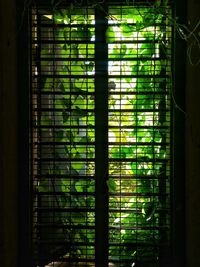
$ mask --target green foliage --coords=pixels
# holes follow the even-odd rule
[[[109,75],[115,75],[109,82],[110,86],[109,91],[109,133],[109,158],[111,162],[109,166],[109,177],[107,184],[109,193],[124,193],[127,197],[110,197],[109,209],[128,210],[132,212],[118,212],[110,214],[110,240],[119,240],[125,245],[121,247],[111,247],[110,252],[111,259],[116,259],[117,255],[125,256],[133,260],[141,258],[147,255],[155,256],[157,252],[149,250],[137,250],[126,244],[132,242],[137,239],[141,242],[159,241],[159,230],[149,230],[153,226],[159,226],[159,216],[160,200],[158,196],[159,190],[158,178],[164,165],[160,160],[165,159],[167,151],[161,142],[166,142],[166,135],[161,126],[169,126],[165,111],[167,104],[166,95],[160,94],[163,89],[163,78],[154,78],[161,73],[163,64],[166,60],[153,60],[160,57],[160,45],[167,47],[168,38],[159,25],[162,21],[164,15],[155,13],[150,8],[140,8],[131,8],[125,9],[123,20],[119,15],[107,20],[109,24],[106,33],[106,39],[109,50]],[[92,77],[95,73],[94,50],[94,28],[90,27],[94,21],[94,15],[76,15],[72,10],[59,10],[52,16],[56,24],[65,24],[67,27],[57,27],[56,32],[59,39],[67,42],[63,44],[58,44],[57,49],[61,58],[65,58],[65,63],[56,67],[56,74],[69,76],[73,74],[73,78],[48,78],[43,81],[43,92],[52,91],[52,83],[54,92],[62,93],[62,97],[54,98],[54,118],[46,112],[42,112],[41,119],[43,127],[57,123],[66,127],[54,132],[54,141],[68,143],[63,148],[57,150],[57,157],[68,160],[64,167],[54,166],[53,175],[62,175],[60,184],[49,185],[48,178],[39,183],[39,191],[57,190],[63,192],[63,197],[56,202],[62,207],[69,207],[69,203],[75,208],[85,207],[94,208],[94,196],[90,194],[84,197],[80,197],[83,193],[95,193],[95,179],[84,178],[84,174],[94,176],[94,166],[95,148],[93,144],[95,140],[94,131],[95,122],[94,117],[94,81]],[[79,215],[69,215],[64,218],[63,223],[78,226],[84,225],[86,220],[88,225],[94,225],[94,213],[81,211]],[[78,231],[72,230],[66,233],[72,239],[78,239],[85,242],[94,239],[94,232],[82,230]],[[87,254],[85,248],[77,247],[71,248],[76,256]],[[44,49],[41,53],[41,57],[52,57],[49,51]],[[94,253],[94,247],[88,247],[89,253]],[[77,179],[69,179],[70,175],[75,176]],[[144,230],[135,230],[138,225]],[[128,75],[128,77],[120,78],[120,75]],[[123,175],[129,177],[131,179],[123,179]],[[119,127],[114,131],[112,126]],[[155,3],[159,7],[159,0]],[[126,125],[128,128],[119,128]],[[48,175],[52,174],[49,168]],[[87,125],[88,128],[80,128]]]

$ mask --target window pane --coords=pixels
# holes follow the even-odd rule
[[[171,33],[167,25],[163,26],[164,20],[161,15],[157,17],[152,9],[144,7],[112,7],[109,12],[112,16],[109,21],[107,35],[109,54],[108,72],[109,76],[109,172],[108,184],[109,188],[109,259],[118,266],[158,266],[161,260],[163,248],[169,246],[170,224],[169,210],[170,206],[170,144],[170,65]],[[149,16],[149,22],[145,24],[144,19]],[[161,51],[164,45],[165,56]]]
[[[172,54],[172,31],[166,19],[165,12],[171,13],[171,8],[166,6],[155,10],[154,6],[140,6],[112,5],[108,9],[108,13],[94,5],[90,8],[72,6],[55,10],[40,8],[32,8],[31,33],[31,131],[30,135],[31,145],[31,172],[33,199],[33,223],[32,228],[34,259],[34,267],[43,267],[52,262],[69,261],[72,266],[76,263],[80,266],[95,266],[95,249],[100,246],[97,240],[96,224],[101,222],[99,215],[108,213],[108,221],[102,217],[102,230],[109,235],[107,247],[109,258],[107,263],[116,267],[140,266],[145,267],[160,267],[170,256],[170,184],[172,169],[171,145],[172,141],[171,98],[172,83],[171,76]],[[97,200],[105,201],[109,200],[102,214],[97,208]],[[101,140],[101,134],[97,133],[101,125],[108,129]],[[102,192],[103,184],[108,188],[108,193],[97,196]],[[104,37],[97,25],[107,28]],[[102,20],[97,16],[98,12],[102,12]],[[96,51],[105,56],[101,59]],[[100,104],[106,102],[102,109]],[[105,151],[101,155],[96,152]],[[98,120],[104,120],[102,124]]]
[[[95,105],[94,100],[94,74],[95,70],[94,61],[94,10],[88,9],[60,10],[50,14],[42,9],[37,10],[33,9],[32,20],[32,148],[32,179],[34,192],[33,225],[33,234],[36,265],[43,266],[51,262],[60,260],[85,262],[94,260],[94,227],[95,223],[94,218],[95,207],[94,202],[94,192],[95,178],[94,174],[95,140],[94,129],[95,125],[94,116]]]

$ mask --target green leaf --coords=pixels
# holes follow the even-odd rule
[[[117,186],[115,181],[113,180],[115,179],[110,178],[106,181],[109,191],[112,192],[116,191],[116,186]]]
[[[79,117],[83,117],[87,116],[88,112],[79,108],[78,106],[75,106],[76,109],[75,109],[73,113],[74,113],[74,115]]]
[[[92,36],[91,32],[90,31],[87,27],[83,27],[79,29],[79,36],[81,39],[82,40],[86,41],[90,41],[90,40]]]
[[[127,150],[123,149],[114,148],[112,154],[112,158],[126,158],[126,156]]]
[[[155,213],[157,207],[156,207],[155,203],[143,203],[142,213],[144,216],[146,221],[150,221],[153,217]]]
[[[122,26],[122,31],[124,36],[128,37],[134,34],[132,33],[135,32],[135,27],[134,26],[126,25],[126,24]]]
[[[108,29],[106,31],[106,39],[108,43],[116,41],[115,40],[115,32],[114,32],[112,27],[108,27]]]
[[[131,168],[133,172],[133,173],[137,171],[137,163],[136,162],[132,162],[131,164]]]
[[[144,26],[142,22],[138,21],[136,21],[136,31],[140,31]]]
[[[66,108],[70,108],[72,104],[70,99],[68,99],[62,98],[62,105]]]
[[[67,122],[67,121],[69,118],[69,113],[64,110],[63,109],[62,115],[63,119],[63,123]]]
[[[95,192],[95,181],[91,181],[90,185],[87,190],[89,192]]]
[[[56,141],[58,141],[62,140],[64,133],[65,132],[61,130],[59,131],[55,131],[55,137]]]
[[[50,125],[52,124],[52,120],[53,119],[49,118],[48,114],[45,114],[41,116],[41,125],[45,126]]]
[[[35,189],[38,190],[40,192],[49,192],[50,181],[47,179],[43,179],[45,180],[41,180],[38,187]]]
[[[84,67],[86,71],[93,71],[94,67],[94,62],[92,62],[86,63],[86,61]]]
[[[57,88],[59,90],[63,93],[65,93],[65,88],[62,81],[59,81]]]
[[[71,142],[73,142],[74,136],[73,137],[73,132],[71,131],[66,131],[66,135],[65,133],[67,139]]]
[[[78,181],[77,183],[76,181],[75,188],[78,193],[79,192],[84,192],[84,186],[83,181]]]
[[[69,192],[70,190],[70,180],[62,180],[61,185],[62,192]]]

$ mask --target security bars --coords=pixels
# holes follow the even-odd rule
[[[171,215],[170,187],[172,170],[171,143],[171,120],[170,93],[172,89],[171,71],[172,59],[172,30],[169,24],[171,13],[170,5],[163,6],[155,3],[130,5],[110,2],[109,5],[101,3],[89,6],[66,5],[53,10],[46,6],[33,6],[31,17],[31,69],[32,75],[31,82],[31,171],[33,194],[33,219],[32,227],[33,249],[33,266],[43,267],[51,263],[56,266],[64,262],[70,266],[88,266],[105,267],[109,264],[118,267],[136,266],[149,267],[166,266],[170,260],[170,227]]]

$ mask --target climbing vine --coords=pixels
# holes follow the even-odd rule
[[[127,260],[132,264],[147,259],[156,261],[159,255],[158,244],[169,239],[169,230],[160,230],[168,227],[170,217],[164,211],[169,208],[169,202],[170,186],[169,182],[170,170],[170,117],[171,89],[172,83],[170,75],[171,71],[171,34],[170,9],[158,1],[152,6],[144,6],[130,7],[133,1],[126,1],[126,6],[120,13],[113,7],[105,17],[108,22],[105,40],[108,48],[108,144],[109,164],[107,185],[109,193],[109,238],[110,246],[109,253],[110,261]],[[50,208],[57,210],[55,220],[60,226],[59,233],[67,246],[63,248],[58,247],[52,252],[61,256],[76,258],[93,257],[95,233],[93,228],[95,221],[94,215],[95,203],[94,199],[95,187],[95,40],[95,18],[93,12],[94,7],[103,9],[104,1],[73,1],[69,8],[59,8],[63,1],[52,1],[53,11],[42,15],[46,25],[54,25],[47,38],[55,44],[45,44],[46,32],[43,37],[40,32],[41,44],[40,49],[36,53],[40,60],[37,66],[42,78],[38,80],[43,94],[48,96],[42,100],[42,111],[37,114],[42,130],[41,141],[47,141],[51,144],[45,152],[41,152],[41,157],[47,154],[50,160],[43,168],[44,178],[39,180],[35,190],[41,193],[52,193],[54,200],[48,204]],[[120,242],[120,246],[111,245],[115,242]],[[77,245],[81,243],[90,245]],[[87,224],[88,229],[83,228]],[[87,8],[82,8],[86,4]]]

